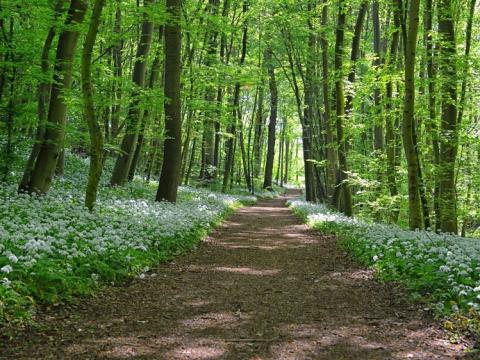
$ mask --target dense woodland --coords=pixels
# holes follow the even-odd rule
[[[306,200],[327,203],[350,216],[355,213],[382,221],[463,234],[474,232],[478,223],[478,160],[479,156],[477,96],[478,47],[478,18],[476,1],[314,1],[240,1],[232,0],[184,1],[84,1],[10,0],[1,2],[0,95],[2,113],[1,132],[2,179],[9,182],[15,162],[24,162],[18,191],[46,194],[54,177],[62,174],[66,151],[91,158],[85,204],[89,209],[94,206],[99,178],[106,159],[116,159],[109,184],[121,187],[138,175],[148,180],[160,178],[157,200],[175,201],[177,185],[194,181],[206,186],[220,184],[225,193],[233,183],[242,184],[253,193],[256,187],[271,188],[272,183],[305,183]]]
[[[135,176],[160,179],[157,200],[175,201],[177,184],[200,180],[205,184],[219,181],[226,192],[232,182],[241,182],[253,193],[255,185],[270,188],[274,182],[304,181],[307,201],[326,202],[350,216],[356,211],[383,221],[409,223],[410,228],[433,228],[447,232],[473,231],[477,223],[478,184],[476,164],[479,154],[476,88],[477,54],[476,1],[403,2],[363,1],[189,1],[28,1],[1,2],[1,58],[0,95],[2,110],[2,180],[8,181],[13,161],[19,161],[27,141],[31,146],[18,191],[46,193],[54,176],[62,173],[65,150],[91,157],[85,206],[93,208],[102,167],[107,158],[116,158],[110,184],[121,187]]]
[[[373,267],[387,280],[398,280],[441,316],[460,314],[461,329],[480,334],[480,211],[480,111],[480,36],[479,7],[474,0],[11,0],[0,0],[0,325],[30,319],[38,303],[56,304],[89,294],[103,284],[113,284],[148,271],[153,266],[196,247],[203,236],[237,208],[293,188],[301,188],[304,199],[288,203],[296,215],[324,234],[338,234],[338,242],[365,265]],[[282,211],[264,204],[274,223]],[[298,229],[290,237],[303,236]]]

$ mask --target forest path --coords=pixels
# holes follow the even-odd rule
[[[416,306],[410,305],[400,290],[389,284],[381,284],[372,278],[372,272],[364,269],[337,247],[333,237],[321,235],[310,230],[285,207],[285,197],[272,200],[264,200],[253,206],[240,209],[199,246],[197,250],[159,267],[142,279],[136,279],[126,286],[109,289],[79,305],[48,312],[42,315],[43,328],[20,336],[0,346],[0,358],[31,359],[326,359],[440,359],[461,358],[461,346],[449,344],[445,339],[445,335],[429,317]]]

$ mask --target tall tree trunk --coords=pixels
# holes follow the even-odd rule
[[[426,123],[426,127],[430,136],[432,144],[432,151],[433,157],[432,161],[434,176],[434,195],[433,204],[435,216],[435,229],[437,232],[440,228],[440,210],[439,187],[439,178],[437,174],[439,166],[440,148],[438,135],[436,108],[437,101],[436,100],[436,87],[435,80],[436,74],[434,59],[434,53],[433,40],[431,34],[433,30],[433,0],[426,0],[424,12],[424,40],[427,59],[428,96],[429,119]]]
[[[145,131],[148,125],[151,115],[150,107],[146,107],[144,111],[143,110],[143,115],[140,121],[141,121],[137,144],[129,171],[128,178],[129,182],[133,180],[140,158],[142,151],[145,138]],[[151,66],[151,71],[148,83],[148,89],[153,90],[157,84],[161,70],[162,66],[162,59],[163,47],[160,45],[163,41],[164,32],[163,27],[160,27],[158,34],[158,45],[153,62]]]
[[[381,105],[381,97],[380,86],[376,85],[374,88],[374,103],[375,107],[374,109],[375,113],[374,120],[374,149],[379,156],[384,150],[384,129]],[[373,39],[374,37],[373,45],[375,57],[373,64],[377,71],[376,82],[378,85],[379,79],[378,75],[382,63],[381,40],[381,30],[379,12],[379,2],[375,0],[372,4]],[[379,157],[379,161],[381,161],[381,157]]]
[[[220,132],[221,128],[220,121],[216,120],[215,123],[215,133],[214,156],[214,165],[215,169],[214,176],[216,178],[219,172],[221,157],[220,159],[221,136]],[[225,56],[227,45],[227,40],[226,36],[224,32],[221,33],[220,48],[220,60],[223,64],[227,65],[230,58]],[[224,93],[223,85],[219,85],[217,91],[216,115],[219,120],[222,114],[222,105]],[[227,19],[230,8],[230,0],[224,0],[223,5],[222,14],[223,19]]]
[[[231,136],[226,142],[226,152],[223,181],[222,186],[222,192],[226,192],[229,186],[231,186],[230,180],[234,180],[233,179],[231,174],[233,170],[236,138],[236,125],[238,117],[240,94],[240,84],[238,81],[235,85],[233,105],[233,118],[228,130]],[[244,64],[247,52],[248,32],[248,25],[246,19],[243,27],[243,31],[241,53],[239,64],[241,66]],[[243,1],[243,14],[245,15],[248,10],[248,1]]]
[[[56,4],[55,4],[53,24],[49,29],[43,47],[41,57],[41,72],[44,78],[39,84],[37,89],[38,95],[38,103],[37,108],[38,124],[33,146],[25,166],[24,172],[18,190],[20,192],[28,191],[28,186],[36,159],[40,150],[45,131],[45,123],[48,109],[47,106],[50,94],[51,82],[46,79],[47,78],[50,66],[49,56],[53,41],[55,37],[57,28],[55,23],[62,11],[65,1],[66,0],[57,0]]]
[[[288,183],[289,179],[289,170],[291,154],[289,153],[291,152],[290,139],[288,135],[287,134],[285,145],[285,156],[284,169],[283,178],[281,183],[282,187],[283,185]]]
[[[184,184],[187,185],[188,185],[192,170],[195,159],[196,143],[197,139],[196,136],[193,140],[192,146],[191,149],[191,153],[189,161],[189,163],[185,177]]]
[[[320,40],[322,63],[322,77],[323,103],[324,111],[323,113],[326,130],[326,147],[327,169],[327,192],[329,196],[333,195],[336,182],[337,167],[338,161],[337,150],[337,144],[335,134],[335,125],[331,113],[331,101],[329,65],[329,50],[327,33],[328,17],[328,4],[327,0],[324,0],[322,6],[322,11],[321,20],[322,30]]]
[[[393,79],[390,77],[386,84],[386,112],[387,116],[386,121],[386,132],[385,136],[387,163],[387,181],[390,194],[392,198],[396,198],[398,195],[398,189],[396,179],[397,167],[396,169],[397,157],[397,137],[395,131],[395,124],[398,120],[398,116],[394,111],[393,85],[394,85]],[[393,17],[393,29],[389,52],[386,64],[387,71],[394,72],[397,65],[397,55],[399,46],[400,34],[400,10],[396,4],[395,6]],[[389,219],[394,223],[397,223],[399,215],[399,208],[396,207],[392,212]]]
[[[123,92],[122,82],[123,72],[123,62],[122,58],[123,40],[117,39],[112,51],[113,63],[113,73],[114,77],[113,84],[113,104],[111,114],[111,124],[110,133],[112,138],[114,138],[118,135],[121,111],[121,104]],[[116,6],[114,27],[113,31],[116,36],[121,37],[122,23],[121,0],[116,0]]]
[[[241,116],[241,114],[239,114],[239,120],[238,118],[240,129],[238,136],[239,139],[238,139],[240,146],[242,165],[245,180],[247,188],[250,193],[252,192],[251,179],[251,175],[249,171],[248,160],[247,152],[246,150],[244,138],[243,124]]]
[[[402,133],[404,150],[407,162],[409,202],[409,224],[411,229],[422,229],[422,217],[420,195],[420,184],[418,176],[418,168],[419,164],[417,154],[415,142],[415,121],[414,117],[415,111],[415,60],[419,18],[419,0],[410,0],[409,8],[408,15],[409,13],[408,31],[405,46],[405,92],[403,122]]]
[[[303,121],[301,121],[302,131],[302,137],[304,158],[305,178],[305,190],[306,200],[314,202],[318,201],[318,196],[316,180],[320,180],[316,176],[316,171],[314,145],[313,139],[314,125],[314,108],[315,104],[314,93],[314,69],[315,65],[314,61],[316,40],[310,21],[309,24],[310,32],[308,38],[308,51],[306,63],[306,74],[303,79],[304,85],[304,102]],[[309,8],[312,9],[312,3],[309,3]],[[299,63],[296,67],[300,68]],[[302,74],[299,69],[300,76]]]
[[[65,28],[60,35],[58,43],[51,92],[50,100],[45,133],[31,176],[27,191],[30,193],[45,193],[48,191],[55,172],[57,161],[63,149],[67,106],[63,98],[64,93],[70,89],[72,81],[72,64],[79,35],[79,30],[78,25],[82,23],[87,9],[87,2],[84,0],[71,0],[70,5],[65,23]]]
[[[465,32],[465,43],[464,58],[462,82],[459,103],[457,107],[458,111],[457,122],[459,126],[462,121],[465,106],[467,89],[469,74],[469,70],[470,66],[469,62],[471,46],[472,33],[473,21],[475,13],[476,0],[470,0],[470,4],[466,27]]]
[[[453,18],[454,10],[453,2],[450,0],[441,0],[439,4],[438,16],[439,20],[438,30],[441,42],[439,57],[441,74],[443,79],[442,94],[440,148],[440,163],[439,170],[440,181],[439,185],[440,195],[441,217],[441,229],[443,232],[458,233],[456,201],[455,176],[455,163],[457,154],[458,140],[457,115],[457,85],[455,23]]]
[[[257,109],[255,116],[254,128],[253,151],[253,177],[256,178],[259,176],[261,170],[263,141],[264,121],[265,119],[263,114],[264,110],[263,108],[264,98],[264,87],[263,82],[259,85],[258,99],[256,104],[258,104]]]
[[[276,133],[277,112],[278,106],[278,93],[274,66],[272,56],[273,53],[271,48],[268,48],[265,53],[265,61],[269,79],[270,101],[270,114],[268,130],[268,138],[265,169],[264,174],[264,179],[263,188],[271,190],[272,189],[273,169],[275,153]]]
[[[203,126],[203,144],[202,142],[203,152],[202,167],[203,171],[201,177],[206,180],[213,180],[215,173],[215,132],[216,95],[218,95],[214,84],[208,84],[205,93],[205,98],[207,105],[207,109],[205,112],[205,118]],[[208,42],[207,45],[207,53],[204,62],[205,67],[210,68],[214,62],[217,50],[218,39],[218,31],[214,30],[207,33]],[[208,7],[210,16],[216,16],[218,12],[219,0],[209,0],[209,5]],[[214,26],[213,24],[209,24],[209,26]]]
[[[342,210],[346,216],[353,216],[353,203],[350,185],[348,182],[348,166],[346,152],[346,140],[344,132],[345,102],[343,76],[343,61],[344,51],[343,51],[346,20],[346,3],[342,0],[339,5],[337,21],[335,53],[335,89],[336,111],[336,125],[338,146],[339,168],[339,173],[337,186],[341,186],[343,202]]]
[[[85,206],[92,211],[96,201],[98,188],[103,168],[103,146],[104,140],[101,126],[98,121],[94,103],[92,79],[92,54],[100,23],[105,0],[95,0],[88,32],[86,36],[83,48],[81,69],[83,104],[83,112],[84,118],[88,125],[91,143],[90,148],[90,161],[88,181],[86,189]]]
[[[165,200],[171,202],[176,202],[181,166],[181,155],[182,150],[181,145],[181,124],[182,120],[181,109],[181,90],[180,86],[181,70],[181,26],[182,0],[167,0],[166,4],[169,17],[169,22],[165,27],[165,96],[167,100],[165,103],[165,129],[164,152],[164,160],[160,177],[156,200],[159,201]]]
[[[126,120],[125,134],[120,147],[121,152],[118,156],[115,164],[110,182],[111,186],[121,186],[126,183],[138,140],[138,135],[140,123],[140,99],[141,91],[145,84],[147,58],[151,44],[154,24],[145,10],[144,14],[140,39],[138,44],[134,67],[132,75],[132,80],[134,87],[132,94],[132,99],[129,105],[128,114]],[[147,8],[152,2],[152,0],[144,0],[144,7]]]
[[[351,66],[350,70],[348,74],[348,82],[350,87],[352,87],[356,80],[356,64],[360,56],[360,49],[361,37],[364,25],[369,2],[364,0],[360,5],[355,24],[353,38],[352,37],[351,53],[350,58]],[[348,116],[352,115],[354,93],[351,91],[346,94],[346,100],[345,111]],[[372,8],[373,11],[373,5]]]

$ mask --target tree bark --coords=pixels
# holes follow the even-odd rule
[[[151,115],[150,107],[146,107],[144,111],[141,120],[140,128],[138,136],[137,143],[130,167],[128,176],[128,180],[131,181],[133,180],[142,152],[143,146],[145,139],[145,129],[146,131]],[[162,66],[162,52],[163,48],[161,44],[163,40],[163,27],[160,27],[158,35],[158,45],[154,60],[151,66],[151,71],[150,76],[148,82],[148,89],[153,90],[157,84],[161,70]]]
[[[422,229],[422,217],[420,195],[420,184],[418,176],[418,168],[419,164],[415,144],[415,125],[414,121],[415,101],[415,60],[417,41],[419,17],[419,0],[410,0],[408,31],[405,46],[405,90],[402,133],[404,150],[407,162],[409,202],[409,225],[411,229]]]
[[[132,77],[132,81],[134,85],[131,102],[129,105],[128,114],[126,120],[125,134],[122,140],[120,148],[121,152],[118,156],[115,164],[110,183],[111,186],[123,186],[128,179],[128,175],[134,155],[138,139],[138,135],[140,123],[140,93],[145,84],[147,59],[151,44],[154,25],[147,13],[144,13],[141,34],[137,49]],[[144,0],[144,7],[149,7],[153,0]]]
[[[113,104],[111,114],[111,121],[110,134],[112,139],[118,136],[121,110],[121,104],[123,92],[122,82],[123,72],[123,61],[122,57],[123,41],[120,39],[116,39],[116,43],[112,50],[113,62],[113,73],[114,77],[113,84]],[[113,31],[116,36],[120,36],[122,27],[122,23],[121,0],[116,0],[116,6],[114,27]]]
[[[260,175],[262,160],[264,121],[265,119],[263,114],[264,110],[263,108],[264,98],[264,87],[263,82],[259,85],[258,102],[257,100],[258,105],[256,114],[255,115],[254,131],[253,148],[253,177],[256,178]]]
[[[348,182],[348,166],[346,152],[346,144],[344,131],[345,103],[343,76],[343,61],[344,51],[343,51],[346,20],[346,10],[344,1],[341,1],[339,5],[337,21],[335,52],[335,89],[336,111],[336,124],[338,148],[339,166],[339,173],[337,185],[342,188],[343,205],[342,210],[346,216],[353,216],[353,203],[350,185]]]
[[[231,136],[226,142],[226,153],[222,188],[222,192],[227,192],[229,186],[231,186],[230,181],[232,178],[231,174],[233,170],[236,138],[236,125],[238,117],[240,94],[240,84],[238,81],[235,85],[233,104],[233,117],[232,122],[229,127],[228,132]],[[248,30],[247,19],[243,26],[243,31],[241,53],[239,64],[241,66],[244,64],[247,52]],[[248,5],[247,1],[243,1],[243,14],[245,15],[248,10]]]
[[[386,112],[387,116],[386,121],[386,132],[385,139],[387,162],[387,181],[390,194],[392,198],[396,198],[398,195],[398,189],[396,179],[397,167],[396,169],[397,159],[397,137],[395,133],[395,126],[398,116],[394,111],[393,100],[393,88],[394,82],[390,76],[386,84]],[[386,64],[385,65],[388,71],[394,72],[397,64],[397,55],[399,46],[400,34],[400,10],[396,4],[395,7],[393,17],[393,29],[389,52]],[[395,208],[390,215],[390,219],[393,223],[397,223],[399,215],[399,208]]]
[[[272,190],[273,169],[275,153],[276,133],[276,128],[278,105],[278,93],[274,65],[273,67],[272,56],[273,52],[271,48],[267,48],[265,55],[265,61],[267,69],[269,81],[270,99],[270,114],[268,130],[268,138],[264,179],[263,188],[266,189]]]
[[[328,42],[328,38],[325,30],[328,24],[328,4],[327,0],[324,0],[322,7],[321,24],[323,28],[320,39],[322,62],[322,74],[323,104],[324,110],[323,114],[326,131],[326,147],[327,169],[327,179],[326,184],[327,192],[329,196],[333,195],[336,182],[337,167],[338,161],[337,146],[337,142],[335,134],[335,125],[331,115],[331,101],[329,65],[329,58],[328,53],[329,49]]]
[[[54,71],[49,107],[44,138],[41,145],[27,189],[28,193],[47,193],[55,172],[58,158],[63,150],[67,106],[63,98],[64,93],[70,89],[72,81],[72,64],[74,57],[79,34],[78,24],[83,22],[87,7],[87,2],[84,0],[71,0],[70,5],[65,23],[65,28],[60,35],[58,43]]]
[[[452,0],[441,0],[439,4],[438,18],[439,18],[438,30],[441,42],[439,57],[440,65],[440,70],[443,78],[442,89],[441,121],[440,144],[439,189],[441,212],[441,229],[443,232],[458,233],[456,201],[455,176],[455,163],[457,154],[458,142],[457,111],[457,84],[455,24],[453,17],[454,10]]]
[[[90,147],[90,162],[88,180],[86,189],[85,206],[92,211],[96,201],[98,188],[103,168],[103,149],[104,139],[101,126],[98,121],[93,98],[92,71],[92,54],[100,23],[105,0],[95,0],[88,32],[86,36],[83,48],[81,69],[83,104],[83,115],[88,126],[91,144]]]
[[[176,202],[181,166],[181,155],[182,150],[181,145],[181,124],[182,120],[181,109],[181,45],[182,41],[181,26],[182,0],[167,0],[166,4],[169,17],[169,22],[165,27],[165,96],[167,100],[164,107],[165,115],[165,130],[164,153],[164,160],[160,177],[158,190],[156,197],[156,201],[163,201]]]
[[[38,86],[38,103],[37,108],[38,124],[33,146],[25,166],[24,172],[20,183],[18,191],[23,192],[28,191],[28,186],[36,159],[40,150],[45,131],[45,123],[48,109],[47,106],[49,99],[51,86],[51,82],[46,80],[49,71],[50,65],[49,57],[52,44],[56,34],[57,26],[53,23],[48,32],[43,47],[41,57],[41,74],[45,77]],[[66,0],[57,0],[54,11],[54,23],[55,23],[62,11],[65,1]]]

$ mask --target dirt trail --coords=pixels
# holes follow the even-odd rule
[[[193,252],[159,267],[142,279],[137,279],[127,286],[110,289],[78,306],[41,314],[44,329],[30,332],[0,346],[0,359],[251,359],[446,359],[463,358],[461,346],[449,344],[440,328],[420,309],[408,303],[399,289],[373,280],[371,272],[361,267],[335,245],[335,239],[311,231],[284,206],[285,199],[261,201],[256,205],[238,211]]]

